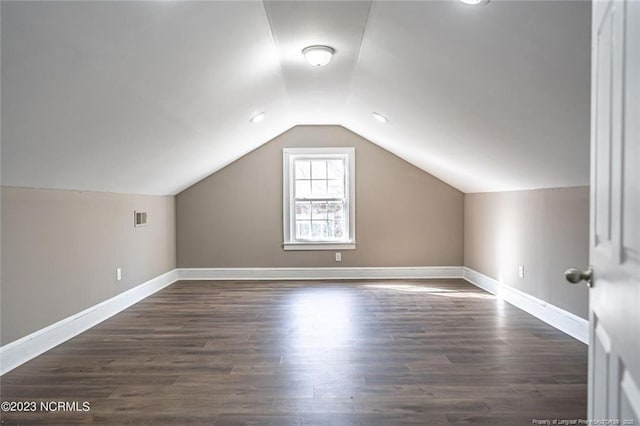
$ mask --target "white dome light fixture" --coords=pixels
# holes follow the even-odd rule
[[[257,114],[250,118],[249,122],[252,123],[257,123],[265,119],[265,112],[261,112]]]
[[[389,121],[390,120],[386,117],[376,112],[373,112],[372,115],[377,121],[384,123],[388,123]]]
[[[490,0],[459,0],[463,3],[467,5],[475,6],[484,5],[488,4]]]
[[[314,45],[304,48],[302,51],[306,61],[311,65],[315,67],[321,67],[326,65],[330,62],[335,51],[332,47],[321,45]]]

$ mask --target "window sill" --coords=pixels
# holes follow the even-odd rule
[[[283,244],[284,251],[321,250],[356,250],[356,243],[354,242],[343,243],[339,242],[288,242]]]

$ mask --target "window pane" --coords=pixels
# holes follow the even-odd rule
[[[311,203],[309,202],[296,202],[296,215],[295,219],[296,221],[301,220],[310,220],[311,218]]]
[[[309,221],[296,221],[296,238],[299,239],[311,239],[311,222]]]
[[[295,160],[295,179],[310,179],[311,177],[310,169],[311,165],[310,166],[310,161],[306,160]]]
[[[327,224],[325,221],[319,222],[313,221],[312,224],[312,239],[317,240],[326,240],[328,236],[327,235]]]
[[[344,206],[342,202],[329,202],[327,206],[327,215],[328,219],[337,220],[342,220],[344,217]]]
[[[312,164],[312,179],[325,179],[327,178],[327,174],[326,165],[327,161],[325,160],[315,160],[311,162]]]
[[[330,222],[330,226],[332,226],[333,237],[336,239],[343,239],[344,237],[344,220],[338,220]]]
[[[325,202],[313,202],[312,205],[312,219],[315,220],[326,220],[327,216],[327,203]]]
[[[297,180],[295,183],[296,186],[295,191],[295,197],[298,198],[305,198],[310,197],[311,193],[311,181],[307,180]]]
[[[342,198],[344,195],[344,181],[340,180],[329,180],[328,183],[328,196],[332,198]]]
[[[344,160],[327,160],[327,165],[328,179],[333,179],[342,180],[344,176]]]
[[[313,180],[312,183],[311,188],[311,192],[313,197],[326,197],[327,193],[327,181],[325,180]]]

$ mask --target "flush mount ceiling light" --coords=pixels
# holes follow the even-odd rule
[[[302,51],[306,61],[311,65],[315,67],[321,67],[326,65],[330,62],[335,51],[332,47],[321,45],[314,45],[304,48]]]
[[[261,112],[257,114],[250,118],[249,122],[252,123],[257,123],[261,121],[265,118],[265,113],[263,112]]]
[[[380,122],[384,123],[388,123],[389,122],[388,118],[376,112],[373,112],[372,115],[374,118]]]
[[[480,5],[484,5],[488,4],[490,0],[459,0],[463,3],[469,5],[476,6]]]

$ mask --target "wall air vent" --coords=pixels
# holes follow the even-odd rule
[[[136,227],[143,226],[147,225],[147,212],[144,212],[134,211],[134,226]]]

